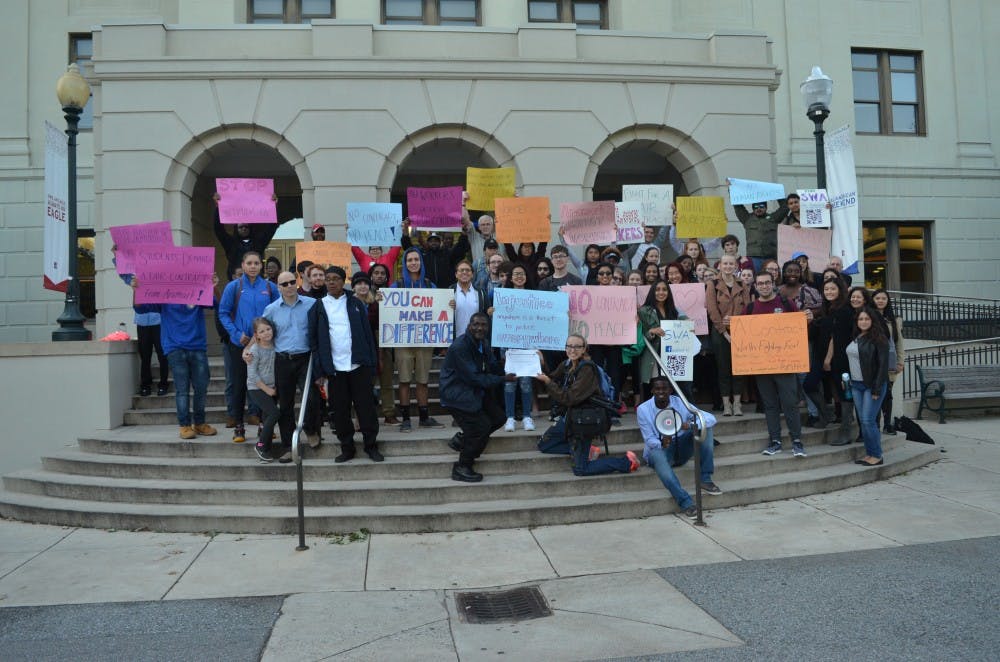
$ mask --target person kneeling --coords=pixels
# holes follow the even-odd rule
[[[680,398],[674,394],[669,379],[658,375],[650,380],[652,397],[637,408],[637,416],[639,427],[644,440],[644,458],[657,474],[664,485],[676,501],[686,517],[695,518],[697,513],[692,497],[681,485],[673,469],[683,465],[692,457],[694,450],[693,440],[696,421],[694,412],[688,409]],[[722,495],[722,490],[711,481],[714,470],[714,442],[713,429],[717,419],[709,412],[701,411],[707,429],[700,445],[701,479],[702,490],[711,495]],[[655,423],[658,412],[668,408],[674,410],[680,417],[682,424],[678,433],[673,437],[660,434]]]
[[[586,406],[591,397],[600,394],[600,379],[596,364],[586,357],[587,343],[582,336],[573,334],[567,337],[566,348],[567,359],[559,364],[551,376],[541,373],[535,377],[546,385],[551,401],[567,410],[564,417],[566,434],[569,441],[573,459],[573,474],[579,476],[597,475],[616,471],[624,473],[635,472],[639,466],[638,460],[631,450],[623,458],[597,457],[597,453],[591,454],[591,446],[594,439],[592,435],[583,435],[573,429],[572,409]]]

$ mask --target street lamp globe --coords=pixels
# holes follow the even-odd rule
[[[67,71],[57,80],[56,92],[59,103],[64,108],[84,109],[90,97],[90,86],[80,73],[78,65],[74,63],[68,66]]]
[[[813,66],[810,75],[800,85],[800,89],[807,116],[815,121],[815,116],[822,115],[824,119],[828,116],[832,98],[833,82],[831,78],[823,73],[819,66]]]

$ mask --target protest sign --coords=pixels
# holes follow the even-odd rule
[[[216,178],[216,191],[220,197],[218,204],[219,218],[222,224],[236,224],[277,223],[276,204],[274,200],[274,181],[269,179],[231,178]]]
[[[642,242],[644,238],[642,223],[642,208],[641,203],[633,202],[615,202],[616,242],[621,243],[631,243]]]
[[[801,373],[809,371],[809,358],[806,313],[794,312],[753,315],[738,315],[730,318],[730,332],[732,340],[732,369],[734,375],[747,375]]]
[[[563,231],[563,239],[566,245],[586,245],[592,243],[604,245],[614,242],[617,235],[615,223],[615,201],[599,201],[597,202],[565,203],[560,204],[560,224]]]
[[[676,236],[683,237],[713,238],[725,235],[727,230],[727,222],[722,198],[716,196],[694,197],[682,197],[677,198],[676,202],[678,215],[676,231]]]
[[[466,190],[469,196],[465,206],[469,209],[485,211],[494,210],[494,199],[499,198],[505,198],[514,197],[515,189],[515,171],[514,167],[485,169],[468,167],[467,171]]]
[[[824,146],[828,194],[833,207],[832,218],[837,218],[837,223],[833,224],[832,244],[830,254],[840,257],[844,265],[843,274],[858,274],[859,251],[861,224],[860,219],[858,189],[854,154],[851,139],[853,132],[849,124],[827,134]]]
[[[379,291],[383,298],[379,304],[379,319],[378,342],[380,347],[447,347],[452,343],[454,330],[453,311],[449,304],[454,300],[454,291],[450,289],[412,288],[402,289],[384,288]]]
[[[493,307],[491,343],[496,347],[527,349],[562,350],[565,344],[568,331],[569,296],[564,292],[552,292],[503,288],[496,288],[493,294]]]
[[[636,342],[637,330],[637,310],[634,287],[626,286],[584,286],[564,286],[559,289],[569,295],[569,332],[581,335],[589,344],[602,345],[631,345]]]
[[[706,335],[709,331],[705,298],[706,294],[705,285],[701,283],[685,283],[681,284],[670,284],[671,294],[678,312],[682,313],[695,323],[695,332],[699,335]]]
[[[215,262],[215,249],[211,247],[179,247],[155,244],[134,244],[126,248],[119,249],[119,253],[128,253],[134,267],[134,273],[138,281],[135,297],[135,304],[166,303],[208,306],[213,305],[213,277]]]
[[[778,245],[777,258],[780,265],[791,259],[792,254],[796,252],[803,252],[809,257],[813,264],[821,264],[825,266],[826,260],[830,254],[831,244],[831,229],[813,229],[797,228],[785,225],[779,225],[777,229],[777,239]]]
[[[520,377],[534,377],[542,372],[541,367],[540,358],[536,350],[509,349],[505,353],[504,373],[509,374],[514,374]]]
[[[730,201],[732,205],[747,204],[783,199],[786,197],[785,190],[783,184],[733,178],[728,178]]]
[[[523,198],[497,198],[495,202],[495,228],[497,240],[502,243],[529,242],[548,242],[551,236],[550,205],[548,197],[525,197]]]
[[[47,121],[45,125],[46,137],[44,163],[44,183],[45,211],[43,241],[43,288],[65,292],[68,286],[68,277],[69,239],[67,227],[68,201],[68,164],[67,160],[68,140],[66,133]]]
[[[649,289],[652,287],[649,285],[641,285],[635,287],[636,291],[636,296],[637,304],[639,307],[643,306],[648,295]]]
[[[461,186],[448,187],[428,188],[407,187],[407,215],[410,221],[410,225],[413,229],[456,231],[461,229],[462,223],[462,206],[463,190]]]
[[[296,242],[295,247],[295,258],[297,262],[309,260],[324,267],[339,266],[349,274],[351,273],[351,244],[346,242],[320,241],[311,241],[309,242]]]
[[[173,241],[169,221],[158,221],[149,223],[118,226],[108,228],[117,250],[115,258],[116,271],[120,274],[129,274],[134,273],[134,267],[131,260],[132,252],[127,250],[123,250],[139,244],[145,244],[165,246],[173,246]]]
[[[346,203],[346,215],[348,227],[347,236],[349,244],[361,246],[399,246],[401,237],[402,207],[401,203]]]
[[[693,320],[660,320],[660,326],[666,334],[660,338],[660,358],[667,373],[676,381],[693,381],[693,362],[695,355],[701,351],[701,343],[696,334]]]
[[[830,210],[826,208],[829,201],[826,189],[801,189],[796,191],[800,198],[800,225],[804,228],[829,228],[831,224]]]
[[[639,202],[642,206],[643,223],[647,226],[662,226],[672,224],[673,185],[623,185],[622,190],[622,202]]]

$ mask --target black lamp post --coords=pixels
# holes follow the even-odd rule
[[[814,132],[816,147],[817,181],[817,188],[826,189],[826,179],[823,123],[830,113],[830,106],[832,95],[833,81],[821,71],[820,66],[814,66],[809,77],[801,83],[800,88],[807,117],[813,121],[815,127]]]
[[[80,75],[78,66],[74,63],[69,65],[68,70],[58,79],[56,91],[58,100],[64,111],[67,124],[68,145],[67,230],[69,235],[68,248],[68,279],[64,309],[58,320],[60,328],[52,332],[52,341],[85,341],[91,339],[91,332],[84,327],[85,318],[81,312],[79,304],[80,294],[77,258],[77,187],[76,154],[78,127],[80,116],[90,96],[90,87],[86,80]]]

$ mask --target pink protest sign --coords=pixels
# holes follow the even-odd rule
[[[562,237],[567,245],[586,245],[592,243],[604,245],[615,241],[617,235],[615,209],[615,201],[598,201],[598,202],[564,203],[560,204],[560,224],[563,232]]]
[[[117,274],[129,274],[134,273],[134,267],[131,261],[131,252],[123,249],[127,249],[138,244],[146,244],[172,246],[173,243],[169,221],[158,221],[148,223],[117,226],[109,228],[110,233],[117,250],[115,260]]]
[[[216,191],[220,197],[218,204],[220,221],[225,224],[277,223],[276,205],[274,199],[274,181],[269,179],[227,178],[217,178],[216,183]]]
[[[407,214],[412,228],[428,230],[461,230],[462,214],[462,199],[463,189],[460,185],[455,187],[423,188],[407,187]]]
[[[797,228],[786,225],[779,225],[777,234],[778,256],[779,264],[783,264],[790,259],[795,252],[803,252],[809,257],[811,265],[825,265],[831,252],[832,230],[828,229],[813,229]]]
[[[695,322],[695,335],[709,334],[709,329],[707,319],[707,311],[705,303],[705,285],[701,283],[688,283],[684,284],[671,284],[670,287],[676,309]]]
[[[636,343],[637,327],[637,309],[635,288],[630,286],[564,286],[559,289],[569,294],[569,332],[581,335],[587,340],[588,344],[603,345],[630,345]]]
[[[212,247],[177,247],[146,244],[134,246],[128,249],[132,254],[138,286],[135,293],[136,304],[151,303],[171,303],[192,305],[211,306],[213,302],[213,276],[216,250]]]
[[[649,285],[641,285],[635,287],[636,291],[637,306],[641,307],[645,305],[645,301],[648,295],[649,290],[651,286]]]

